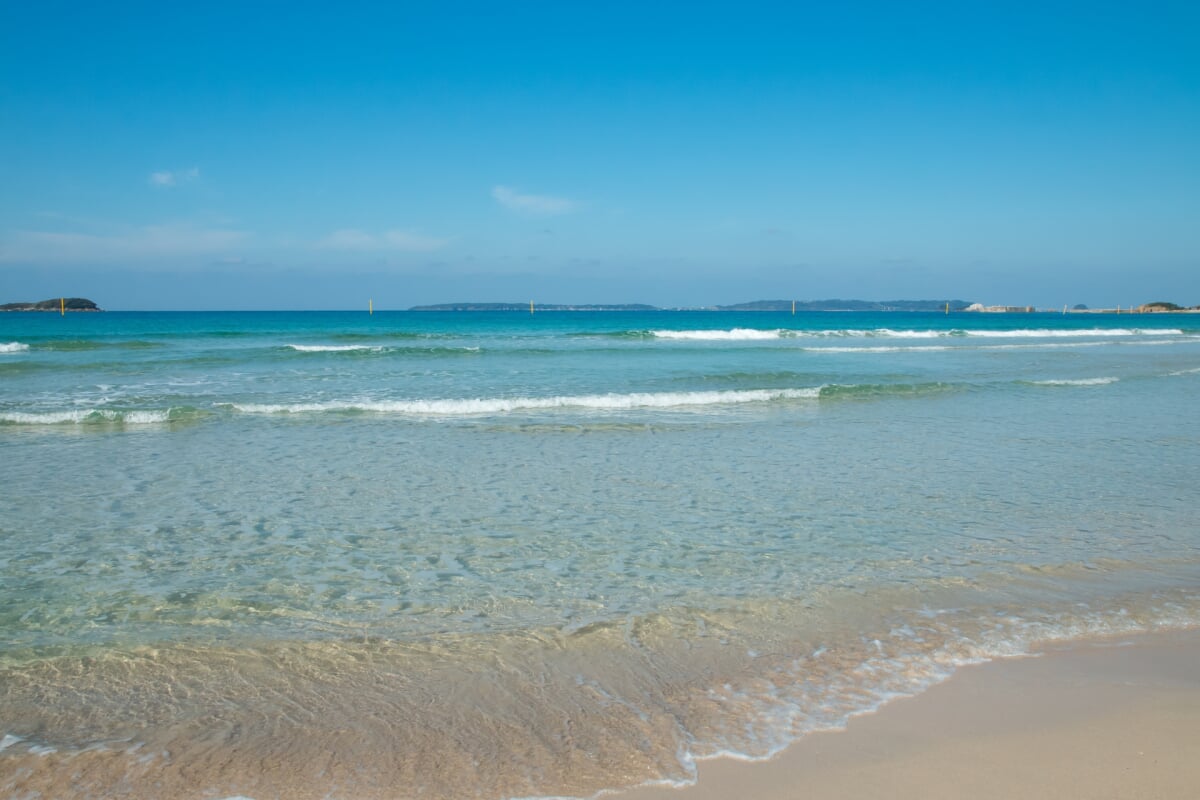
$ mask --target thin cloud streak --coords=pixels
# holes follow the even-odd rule
[[[34,231],[17,231],[11,237],[0,241],[0,263],[24,263],[105,262],[199,255],[218,253],[246,242],[250,235],[246,232],[226,229],[201,228],[188,224],[166,224],[136,228],[110,234]]]
[[[443,248],[449,240],[425,236],[402,230],[389,230],[376,235],[359,229],[338,229],[316,243],[317,248],[326,249],[356,251],[390,251],[413,252],[430,252]]]
[[[185,170],[167,171],[157,171],[153,172],[149,175],[148,182],[153,186],[163,188],[175,187],[181,184],[193,181],[198,179],[200,175],[200,171],[198,167],[194,167]]]
[[[568,213],[576,209],[576,203],[568,198],[546,195],[538,195],[522,193],[508,186],[498,185],[491,189],[491,195],[496,201],[509,210],[520,213],[534,215],[555,215]]]

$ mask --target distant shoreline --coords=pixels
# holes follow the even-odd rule
[[[803,301],[783,300],[762,300],[736,304],[692,307],[659,307],[647,304],[564,304],[528,302],[519,303],[497,302],[458,302],[412,306],[409,311],[624,311],[763,311],[770,312],[793,311],[897,311],[929,312],[962,311],[971,304],[961,300],[901,300],[875,301],[832,299]]]
[[[600,303],[478,302],[471,301],[418,305],[407,308],[374,309],[383,312],[496,312],[519,313],[560,312],[614,312],[637,313],[660,312],[759,312],[776,313],[799,312],[941,313],[996,315],[1071,314],[1117,315],[1128,314],[1200,314],[1200,306],[1189,308],[1166,303],[1147,303],[1137,306],[1106,308],[1071,307],[1065,308],[1038,308],[1031,306],[985,306],[960,300],[905,300],[873,301],[832,299],[828,300],[763,300],[727,305],[689,306],[657,306],[639,303],[606,304]],[[0,312],[100,312],[105,310],[86,298],[54,298],[36,302],[13,302],[0,305]],[[227,309],[211,308],[207,309],[124,309],[128,311],[195,311],[199,313],[229,311],[353,311],[357,309]]]

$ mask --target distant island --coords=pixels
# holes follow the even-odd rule
[[[795,310],[812,311],[895,311],[924,312],[949,310],[962,311],[969,306],[969,302],[958,300],[906,300],[874,301],[833,299],[812,301],[762,300],[731,305],[721,305],[693,310],[748,311],[761,311],[774,312]],[[659,311],[668,309],[646,304],[566,304],[467,302],[413,306],[409,311],[530,311],[531,307],[543,311]]]
[[[0,305],[0,311],[9,311],[24,312],[28,311],[43,312],[78,311],[101,311],[97,304],[88,299],[71,297],[73,298],[57,298],[34,302],[14,302]]]
[[[1140,313],[1152,313],[1175,312],[1195,313],[1200,310],[1200,306],[1186,307],[1170,302],[1162,301],[1154,301],[1139,306],[1135,310]]]

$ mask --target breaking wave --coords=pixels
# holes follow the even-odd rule
[[[127,410],[105,409],[71,410],[38,412],[0,411],[0,425],[144,425],[177,422],[195,418],[204,413],[197,409],[186,407],[172,407],[165,409],[131,409]]]
[[[490,415],[527,411],[557,410],[606,411],[711,407],[769,403],[783,401],[863,399],[922,396],[968,388],[967,384],[931,382],[898,384],[823,384],[815,387],[648,393],[604,394],[538,397],[378,400],[337,400],[301,403],[228,403],[220,405],[239,413],[257,414],[371,413],[439,417]]]
[[[1073,379],[1051,379],[1032,381],[1033,385],[1048,386],[1096,386],[1112,384],[1120,380],[1116,377],[1099,377],[1095,378]]]
[[[486,415],[531,410],[571,409],[594,410],[623,410],[692,407],[770,402],[784,400],[819,399],[821,387],[798,389],[769,389],[654,393],[606,394],[543,397],[481,398],[414,400],[372,400],[282,404],[226,404],[233,410],[244,413],[271,414],[301,414],[331,412],[359,412],[438,416]]]
[[[287,344],[283,349],[291,352],[308,354],[321,353],[340,353],[350,355],[375,355],[434,356],[450,356],[480,353],[482,348],[475,346],[448,347],[372,345],[361,344],[355,345],[313,345]]]
[[[1183,331],[1179,329],[1135,329],[1083,329],[1067,330],[1045,329],[1023,329],[1006,331],[1002,330],[986,330],[964,331],[964,335],[992,338],[1019,338],[1023,337],[1036,338],[1083,337],[1107,337],[1111,336],[1124,337],[1142,336],[1146,335],[1163,336],[1182,335]]]
[[[870,399],[882,397],[915,397],[967,389],[968,385],[944,382],[930,382],[926,383],[896,384],[832,384],[821,387],[820,400],[846,399]]]
[[[639,336],[648,335],[654,338],[672,340],[723,341],[748,341],[790,338],[876,338],[899,339],[931,339],[949,337],[1009,338],[1061,338],[1171,336],[1184,335],[1182,329],[1074,329],[1070,330],[1050,329],[981,330],[955,329],[897,330],[884,328],[874,329],[841,329],[811,330],[732,328],[734,329],[658,330],[646,332],[623,332],[621,336]]]
[[[311,345],[289,344],[286,347],[299,352],[309,353],[320,352],[380,352],[384,350],[383,346],[361,345]]]
[[[781,330],[763,330],[744,328],[737,328],[728,330],[659,330],[650,332],[655,338],[675,340],[745,341],[776,339],[786,336],[788,332]]]

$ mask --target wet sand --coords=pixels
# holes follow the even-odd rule
[[[1036,657],[1003,660],[961,669],[953,678],[917,697],[893,701],[878,712],[853,719],[845,730],[810,735],[770,761],[754,763],[717,759],[700,762],[698,784],[683,789],[643,788],[618,795],[623,800],[713,800],[740,797],[775,800],[889,797],[903,800],[1045,798],[1190,800],[1200,794],[1200,631],[1132,635],[1042,649]]]

